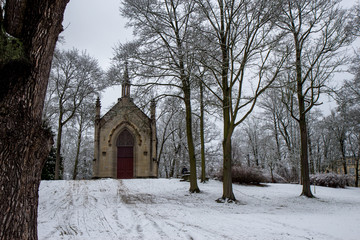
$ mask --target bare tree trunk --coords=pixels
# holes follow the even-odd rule
[[[355,164],[355,187],[359,187],[359,164],[360,156],[360,152],[359,152],[357,157],[358,158],[354,160],[356,161]]]
[[[222,199],[225,200],[232,201],[236,201],[236,199],[232,189],[232,147],[231,145],[232,129],[230,118],[230,107],[229,98],[225,97],[225,100],[223,105],[224,127],[223,151],[223,194]]]
[[[342,157],[342,162],[344,174],[347,174],[347,165],[346,160],[345,145],[345,138],[341,137],[340,138],[340,145]]]
[[[231,149],[231,134],[227,134],[224,138],[223,143],[223,188],[223,194],[222,198],[223,200],[232,201],[236,201],[235,195],[234,195],[232,187],[232,171],[231,173],[232,168]]]
[[[175,173],[175,168],[176,160],[174,157],[171,161],[170,159],[170,171],[168,175],[168,178],[173,178]]]
[[[301,48],[300,43],[298,39],[298,35],[294,33],[294,39],[296,55],[296,70],[297,96],[299,111],[299,119],[297,119],[299,125],[300,131],[300,155],[301,177],[301,183],[303,187],[301,195],[311,198],[313,195],[310,188],[309,166],[308,157],[308,138],[306,118],[305,96],[303,94],[303,80],[302,75]]]
[[[277,121],[276,115],[277,114],[273,113],[273,118],[274,130],[274,134],[276,145],[276,151],[277,159],[280,163],[282,157],[281,153],[281,149],[279,137],[279,129]]]
[[[83,132],[82,126],[83,122],[82,121],[82,116],[79,125],[79,127],[77,141],[76,155],[75,160],[73,174],[73,180],[77,180],[76,179],[78,172],[78,165],[80,152],[82,139],[82,130]]]
[[[220,16],[221,50],[222,59],[221,74],[222,88],[223,98],[222,102],[223,112],[223,172],[223,192],[222,199],[230,201],[236,201],[235,196],[233,192],[232,185],[232,145],[231,147],[232,127],[231,118],[230,116],[232,103],[230,99],[231,93],[231,89],[228,82],[229,62],[229,54],[227,42],[227,38],[225,34],[225,25],[224,3],[219,1],[220,12]]]
[[[355,187],[359,187],[359,169],[360,153],[360,146],[358,146],[359,147],[358,150],[357,154],[355,149],[354,151],[353,149],[353,156],[355,163],[354,161],[355,167],[354,165],[355,171],[355,183],[354,181]],[[358,144],[360,144],[360,142],[358,138]],[[360,137],[360,135],[358,136],[359,137]]]
[[[162,157],[164,149],[165,144],[169,135],[167,136],[166,137],[168,127],[171,119],[173,119],[171,118],[173,117],[169,118],[169,120],[166,124],[164,130],[163,128],[163,133],[161,139],[161,143],[159,153],[157,157],[157,168],[159,168],[159,165],[162,159]]]
[[[62,114],[61,112],[59,117],[58,124],[58,130],[56,142],[56,154],[55,171],[55,180],[59,180],[60,178],[60,167],[62,163],[61,162],[61,149],[62,131],[62,126],[63,128],[62,119]]]
[[[200,131],[201,149],[201,183],[207,182],[206,181],[206,172],[205,153],[205,145],[204,126],[204,107],[203,90],[203,85],[201,81],[200,82]]]
[[[315,173],[315,166],[313,153],[311,139],[308,133],[308,146],[309,150],[310,166],[310,173],[313,174]]]
[[[299,79],[297,88],[298,94],[299,111],[300,119],[299,117],[300,137],[300,149],[300,154],[301,176],[301,182],[303,187],[301,195],[303,196],[310,197],[308,198],[314,197],[311,191],[310,186],[309,170],[308,153],[308,138],[306,122],[305,109],[305,102],[302,93],[301,79],[300,81]]]
[[[0,201],[0,240],[17,239],[37,239],[37,220],[38,192],[43,164],[50,151],[52,143],[52,136],[49,130],[43,127],[41,118],[47,85],[53,53],[58,36],[62,29],[63,13],[68,1],[43,0],[25,1],[7,0],[5,12],[5,31],[12,36],[19,39],[23,46],[23,58],[9,61],[0,60],[0,76],[2,88],[0,94],[0,120],[1,124],[0,133],[0,184],[1,188]]]
[[[234,195],[232,187],[232,151],[231,140],[233,127],[231,122],[230,115],[230,108],[231,104],[229,96],[229,88],[225,86],[227,86],[227,76],[228,62],[226,61],[227,55],[223,50],[223,55],[225,67],[223,67],[223,71],[222,75],[223,81],[223,94],[224,98],[223,103],[223,135],[224,133],[223,140],[223,194],[222,199],[229,201],[236,201],[235,195]]]
[[[195,192],[199,194],[200,190],[197,184],[196,161],[194,144],[192,132],[192,116],[190,98],[190,86],[185,85],[184,89],[183,87],[184,95],[185,108],[186,116],[186,129],[189,155],[190,165],[190,187],[189,191],[193,193]]]
[[[300,131],[300,156],[301,178],[301,183],[303,187],[301,195],[308,197],[313,197],[310,187],[309,167],[308,156],[308,138],[306,118],[305,98],[303,94],[303,81],[302,76],[301,53],[301,49],[297,37],[299,36],[294,35],[295,44],[296,48],[296,69],[297,95],[299,110],[299,119],[297,119],[299,125]]]
[[[318,152],[317,156],[316,167],[316,172],[321,173],[321,167],[322,163],[320,151],[320,145],[318,142],[317,147],[317,154]]]
[[[301,182],[303,187],[301,195],[308,197],[313,197],[310,187],[309,168],[307,146],[308,148],[307,141],[307,135],[306,130],[307,132],[306,125],[305,118],[300,116],[300,123],[299,121],[300,128],[301,148],[300,160],[301,168]]]
[[[166,163],[165,165],[164,163],[165,173],[165,177],[168,178],[169,178],[169,173],[167,167]]]
[[[271,182],[274,183],[276,182],[274,178],[274,173],[273,175],[274,168],[274,164],[271,163],[269,164],[268,165],[270,169],[271,178]]]

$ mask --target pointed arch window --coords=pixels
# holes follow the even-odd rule
[[[131,133],[130,133],[128,129],[124,129],[119,135],[119,136],[117,140],[117,144],[116,142],[117,147],[124,146],[133,146],[134,144],[134,138]]]

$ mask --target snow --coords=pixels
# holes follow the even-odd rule
[[[64,181],[42,181],[39,189],[38,228],[39,239],[98,239],[102,240],[125,239],[248,239],[314,239],[335,240],[360,239],[360,188],[337,189],[321,187],[315,187],[316,199],[309,199],[299,196],[301,189],[301,185],[281,184],[269,184],[265,187],[233,185],[233,191],[240,203],[218,203],[214,201],[222,195],[222,183],[213,180],[205,184],[199,184],[201,194],[192,194],[188,193],[189,183],[181,182],[177,179],[132,179],[126,180],[104,179],[98,180]]]

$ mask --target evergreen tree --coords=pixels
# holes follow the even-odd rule
[[[55,173],[56,155],[56,148],[52,147],[48,157],[47,158],[45,162],[44,166],[42,170],[41,179],[44,180],[55,180]],[[60,169],[60,175],[62,175],[63,170],[63,166],[61,166]],[[63,162],[61,156],[61,163]],[[60,176],[61,178],[63,177],[61,176]]]

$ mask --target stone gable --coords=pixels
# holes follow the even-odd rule
[[[117,178],[157,177],[156,146],[156,130],[155,119],[151,119],[145,114],[135,105],[130,97],[126,96],[119,99],[117,103],[100,119],[100,102],[97,106],[97,118],[95,122],[95,145],[93,171],[93,178],[106,178],[104,177]],[[124,131],[128,131],[128,136],[134,140],[133,146],[116,146],[119,139]]]

